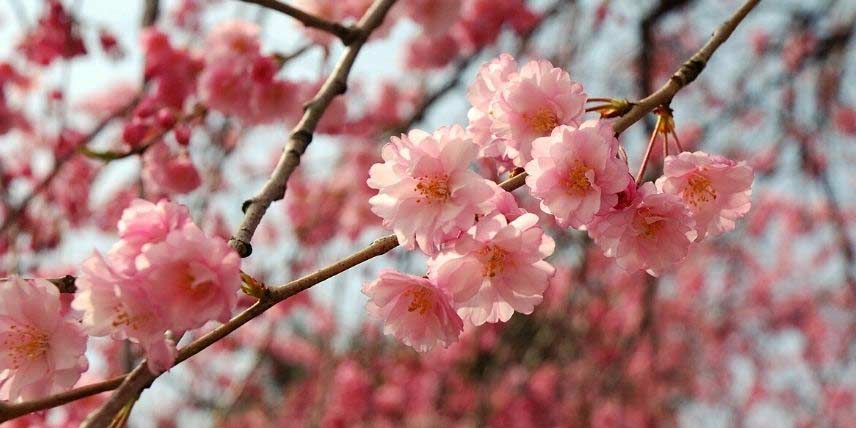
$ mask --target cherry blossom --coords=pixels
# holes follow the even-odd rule
[[[43,66],[47,66],[57,59],[62,58],[66,59],[86,54],[86,48],[73,20],[66,11],[61,2],[57,0],[49,0],[42,15],[38,20],[37,24],[20,43],[19,48],[28,60]]]
[[[373,212],[383,219],[383,224],[393,230],[402,245],[410,249],[417,247],[428,255],[434,254],[445,241],[455,238],[474,223],[475,215],[487,213],[490,209],[489,202],[493,193],[487,181],[468,169],[475,157],[477,149],[465,131],[459,126],[438,129],[433,135],[416,129],[400,137],[392,137],[389,143],[384,146],[382,154],[384,162],[371,166],[368,186],[380,192],[369,200]]]
[[[736,220],[744,216],[751,207],[751,189],[753,178],[752,169],[743,162],[738,162],[719,156],[714,156],[699,151],[691,153],[685,151],[677,156],[666,157],[664,165],[664,175],[655,182],[659,191],[680,196],[689,208],[698,234],[698,239],[717,235],[734,229]]]
[[[697,235],[690,213],[678,197],[670,194],[658,193],[653,183],[647,182],[636,191],[631,186],[629,195],[624,195],[627,204],[596,218],[589,225],[589,233],[595,242],[603,249],[606,256],[614,258],[616,263],[628,272],[644,270],[655,276],[668,269],[686,256],[690,245]]]
[[[458,313],[473,325],[480,325],[486,322],[506,322],[515,311],[529,315],[541,301],[555,269],[543,259],[551,255],[555,246],[554,241],[537,226],[538,217],[533,214],[524,214],[509,222],[500,214],[482,218],[472,229],[455,241],[448,251],[444,251],[429,261],[429,278],[452,294]]]
[[[579,125],[582,121],[582,116],[587,97],[579,83],[572,81],[568,73],[545,60],[527,62],[504,86],[493,110],[495,117],[491,124],[492,133],[505,140],[510,147],[509,156],[517,167],[523,167],[531,158],[531,144],[534,139],[551,135],[553,129],[561,125]]]
[[[0,398],[13,401],[28,400],[59,392],[72,387],[89,365],[85,356],[87,339],[80,328],[76,313],[69,310],[68,305],[62,302],[57,288],[47,280],[41,279],[26,280],[16,276],[0,280],[0,379]]]
[[[495,114],[492,110],[497,99],[500,91],[508,80],[517,73],[517,64],[513,57],[507,54],[503,54],[481,66],[474,82],[468,89],[467,98],[472,105],[468,113],[469,124],[467,129],[471,134],[475,143],[479,146],[479,157],[500,158],[506,156],[506,144],[504,139],[499,138],[491,132],[491,128]]]
[[[377,280],[364,285],[362,291],[369,299],[367,310],[370,315],[384,322],[384,333],[394,336],[405,344],[420,352],[430,351],[437,344],[447,347],[457,340],[463,328],[463,322],[453,309],[445,292],[427,279],[403,274],[390,270],[383,270],[379,275]]]
[[[162,372],[171,366],[175,356],[175,343],[185,331],[201,327],[208,321],[227,321],[235,308],[240,284],[240,258],[223,240],[208,237],[189,220],[186,208],[164,201],[155,204],[136,199],[124,212],[118,226],[120,238],[105,257],[97,253],[85,261],[83,273],[77,281],[79,290],[72,305],[83,314],[84,326],[90,334],[98,336],[110,335],[117,339],[129,339],[141,345],[147,352],[149,368],[154,372]]]
[[[129,340],[142,346],[146,353],[149,370],[157,373],[167,370],[172,366],[175,356],[175,341],[166,333],[169,328],[162,308],[148,294],[142,284],[135,280],[135,276],[116,271],[110,264],[115,264],[114,260],[107,260],[98,253],[84,261],[82,275],[76,280],[78,289],[71,306],[83,314],[83,327],[88,334],[95,336],[110,336],[116,340]]]
[[[159,143],[149,148],[143,156],[143,169],[141,174],[147,191],[153,194],[167,196],[177,194],[188,193],[201,185],[201,178],[189,155],[185,149],[174,151],[164,143]]]
[[[619,193],[625,189],[631,178],[626,163],[616,157],[618,142],[612,134],[611,127],[587,121],[580,129],[567,126],[556,127],[550,136],[536,139],[533,143],[532,160],[525,165],[528,175],[526,182],[533,196],[541,200],[541,210],[555,216],[560,226],[578,228],[591,222],[595,215],[605,212],[617,203]]]
[[[168,234],[164,240],[146,247],[137,259],[138,272],[132,280],[141,282],[148,295],[161,306],[168,326],[176,332],[202,327],[207,321],[227,322],[236,306],[240,282],[240,258],[223,240],[208,237],[195,225],[189,224]]]

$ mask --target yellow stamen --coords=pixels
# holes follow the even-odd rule
[[[687,184],[682,193],[684,200],[691,205],[696,208],[701,204],[709,202],[717,198],[717,192],[712,187],[709,179],[701,175],[696,174],[689,178]]]
[[[448,182],[449,176],[444,174],[444,175],[427,176],[419,177],[415,190],[423,196],[422,198],[417,198],[416,202],[421,203],[424,199],[429,204],[436,202],[446,202],[451,196],[451,191]]]
[[[548,108],[543,107],[533,114],[527,113],[523,113],[523,119],[536,134],[543,136],[550,135],[553,129],[559,125],[559,120],[555,112]]]
[[[567,189],[567,192],[572,195],[582,195],[591,189],[591,183],[586,175],[589,169],[580,161],[576,161],[569,171],[567,175],[565,184]]]
[[[411,301],[408,307],[408,312],[417,312],[421,315],[425,315],[432,308],[431,291],[424,287],[418,287],[420,288],[410,289],[404,292],[404,296],[410,297]]]
[[[3,339],[0,343],[5,351],[11,363],[11,369],[16,370],[25,362],[34,360],[44,355],[49,350],[49,343],[48,336],[40,330],[32,326],[28,325],[21,327],[17,325],[11,325],[10,328],[12,334]]]
[[[484,262],[482,272],[484,277],[495,277],[497,274],[502,273],[505,267],[506,252],[498,247],[492,245],[483,248],[478,252],[482,256],[487,256],[487,258]]]

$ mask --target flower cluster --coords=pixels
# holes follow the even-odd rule
[[[248,124],[258,124],[276,121],[299,114],[299,103],[295,102],[298,87],[293,83],[275,78],[280,63],[275,56],[260,54],[259,29],[256,25],[241,21],[230,21],[219,25],[210,32],[206,40],[204,56],[205,68],[200,77],[199,85],[200,97],[208,106],[225,114],[233,116]]]
[[[513,196],[469,168],[475,160],[493,165],[498,172],[515,168],[526,171],[526,184],[543,212],[554,217],[557,227],[587,230],[590,236],[617,265],[629,274],[644,269],[653,276],[665,271],[686,257],[691,243],[734,229],[736,220],[748,212],[753,173],[747,165],[701,152],[685,152],[665,158],[662,178],[637,186],[621,153],[620,144],[607,120],[584,120],[586,96],[581,85],[547,61],[531,61],[518,68],[515,59],[505,53],[481,68],[467,96],[472,104],[467,130],[457,126],[441,128],[432,134],[419,130],[392,139],[383,149],[383,163],[372,165],[368,185],[379,192],[370,199],[372,209],[406,249],[418,249],[430,257],[426,278],[386,271],[362,289],[369,298],[369,313],[385,321],[385,331],[422,352],[439,343],[448,346],[461,332],[461,320],[472,326],[508,321],[515,311],[529,315],[542,300],[555,268],[543,259],[553,254],[555,243],[538,225],[538,216],[519,208]]]
[[[73,308],[83,313],[83,326],[88,333],[95,336],[109,335],[120,340],[127,339],[140,344],[146,351],[150,371],[161,372],[172,366],[175,356],[175,343],[185,331],[201,327],[209,321],[227,322],[236,305],[240,283],[240,260],[236,253],[221,240],[207,237],[190,219],[187,208],[164,201],[155,204],[142,200],[135,200],[123,214],[118,226],[120,239],[106,255],[96,254],[84,262],[82,275],[77,280],[78,291],[72,303]]]
[[[49,0],[43,14],[33,28],[20,43],[18,47],[29,61],[42,66],[47,66],[57,59],[62,58],[68,59],[80,55],[86,54],[86,48],[73,19],[66,11],[59,0]]]
[[[523,0],[409,0],[402,3],[400,11],[421,28],[421,34],[410,41],[407,51],[406,60],[408,66],[423,69],[444,67],[462,53],[470,54],[496,41],[503,29],[509,25],[516,33],[523,34],[539,21],[540,17]]]

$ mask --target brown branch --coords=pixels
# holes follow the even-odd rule
[[[346,45],[356,42],[361,32],[358,28],[349,28],[339,23],[327,20],[309,13],[285,3],[275,0],[239,0],[244,2],[258,5],[287,15],[301,22],[304,26],[317,29],[331,34],[337,37]]]
[[[688,60],[682,64],[679,68],[671,77],[668,82],[655,92],[637,103],[628,113],[616,121],[613,125],[616,134],[619,134],[646,115],[657,106],[669,104],[677,92],[695,80],[702,71],[713,54],[730,36],[739,24],[754,7],[758,4],[761,0],[747,0],[737,11],[717,28],[707,43]]]
[[[47,279],[56,286],[60,293],[72,294],[76,292],[76,278],[70,275],[65,275],[64,277]]]
[[[288,179],[300,162],[300,158],[311,143],[315,129],[327,108],[334,98],[346,91],[348,76],[358,54],[369,36],[382,22],[395,0],[376,0],[362,18],[353,30],[358,36],[345,50],[332,72],[312,100],[306,104],[304,114],[290,135],[284,151],[270,177],[257,195],[243,204],[244,218],[229,242],[241,257],[248,257],[252,252],[251,239],[271,203],[282,199],[285,193]]]
[[[145,0],[144,3],[143,12],[141,20],[141,27],[148,27],[154,25],[158,18],[160,13],[160,0]]]
[[[188,123],[203,117],[207,114],[207,107],[197,103],[190,112],[178,118],[171,126],[160,129],[154,134],[150,135],[134,148],[126,151],[97,151],[89,149],[85,144],[76,149],[83,155],[90,158],[97,159],[108,162],[136,155],[142,154],[151,146],[158,142],[178,125]]]
[[[21,216],[35,197],[45,190],[57,176],[66,162],[67,162],[76,155],[79,148],[87,145],[105,129],[109,123],[116,119],[125,115],[136,105],[139,100],[139,96],[135,96],[129,102],[98,122],[95,127],[78,142],[76,147],[70,149],[66,152],[57,157],[53,168],[33,189],[8,215],[0,226],[0,235],[4,234],[14,225],[18,222]]]
[[[237,315],[229,321],[187,345],[179,351],[175,364],[179,364],[210,346],[278,303],[298,293],[371,259],[387,253],[399,245],[396,235],[387,235],[375,241],[358,252],[305,276],[273,289],[267,296]],[[83,426],[91,428],[104,425],[123,407],[126,402],[158,377],[147,370],[144,360],[128,375],[97,384],[75,389],[36,401],[2,406],[0,410],[0,422],[28,413],[53,407],[84,397],[122,386],[101,409],[90,417]],[[736,26],[760,0],[749,0],[739,10],[714,33],[712,39],[719,39],[715,43],[709,42],[687,62],[692,62],[699,57],[709,58],[713,52],[733,31]],[[612,125],[617,135],[662,102],[645,102],[645,100],[670,98],[691,80],[675,88],[671,86],[672,81],[657,92],[648,97],[632,110],[637,110],[633,120],[619,120]],[[521,173],[502,182],[499,186],[508,191],[512,191],[523,186],[527,174]],[[369,13],[380,3],[392,3],[392,0],[381,0],[375,3]],[[686,62],[676,75],[687,68]]]

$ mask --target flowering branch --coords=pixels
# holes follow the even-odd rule
[[[330,265],[281,286],[273,288],[257,302],[222,325],[187,345],[178,352],[175,364],[181,363],[229,334],[283,300],[371,259],[387,253],[399,245],[396,235],[388,235],[376,240],[361,250]],[[344,91],[344,79],[362,42],[348,48],[342,60],[314,100],[308,104],[308,108],[287,147],[300,144],[297,148],[287,149],[269,182],[265,185],[260,196],[247,203],[245,222],[254,221],[250,230],[240,229],[246,235],[247,256],[249,252],[249,241],[265,210],[275,198],[270,195],[282,197],[287,179],[311,139],[311,132],[331,99],[340,92],[333,91],[337,85]],[[115,388],[120,388],[102,407],[88,418],[83,427],[104,426],[148,385],[159,376],[149,372],[144,360],[128,375],[72,390],[36,401],[0,406],[0,422],[34,411],[42,410]],[[681,67],[664,87],[637,104],[628,115],[613,123],[613,130],[617,134],[626,129],[656,107],[667,102],[681,89],[697,77],[705,62],[728,37],[739,23],[760,0],[749,0],[715,32],[710,41]],[[390,0],[378,0],[358,27],[368,30],[361,40],[375,28],[394,1]],[[526,173],[519,173],[499,184],[505,191],[512,191],[524,185]]]
[[[191,122],[199,118],[204,117],[207,112],[207,108],[201,104],[197,104],[190,113],[184,115],[175,121],[173,125],[161,129],[157,132],[151,135],[135,147],[127,151],[96,151],[89,149],[86,144],[79,146],[78,151],[85,156],[96,159],[102,160],[107,162],[124,158],[143,153],[151,146],[159,141],[168,133],[179,124]]]
[[[48,175],[43,178],[26,197],[22,200],[18,206],[11,211],[0,226],[0,235],[4,234],[12,226],[17,223],[21,215],[26,209],[31,201],[39,194],[47,188],[58,175],[64,164],[77,154],[80,147],[84,147],[102,132],[110,122],[125,115],[136,105],[139,100],[139,96],[136,96],[127,103],[97,123],[96,126],[77,143],[77,147],[71,149],[57,157],[53,168]]]
[[[304,26],[321,30],[336,36],[346,45],[356,42],[361,31],[357,28],[350,28],[336,22],[329,21],[277,0],[241,0],[241,1],[254,4],[283,13],[301,22]]]
[[[281,200],[284,196],[289,177],[299,164],[301,155],[305,152],[312,140],[315,128],[332,100],[346,91],[348,76],[359,52],[369,36],[382,22],[395,0],[376,0],[353,30],[357,34],[356,38],[344,51],[334,69],[313,99],[306,103],[304,114],[290,135],[284,151],[271,176],[256,196],[244,202],[242,209],[245,215],[233,236],[230,240],[230,244],[242,258],[248,257],[252,252],[251,240],[267,209],[273,201]]]

